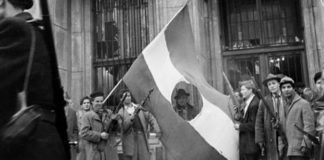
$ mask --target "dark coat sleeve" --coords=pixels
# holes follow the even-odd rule
[[[244,121],[244,122],[240,124],[239,130],[242,132],[255,132],[255,126],[257,111],[258,111],[259,99],[256,97],[254,97],[251,103],[250,104],[250,105],[247,112],[248,112],[246,116],[247,116],[247,121]]]
[[[0,106],[0,127],[4,125],[9,119],[11,115],[15,112],[16,108],[16,98],[17,92],[21,91],[22,89],[24,77],[28,60],[29,51],[31,43],[31,27],[27,23],[20,19],[14,18],[7,18],[0,20],[0,78],[0,95],[1,99]]]
[[[68,111],[67,118],[68,130],[67,128],[69,139],[70,141],[75,140],[79,139],[78,138],[78,134],[77,119],[75,110],[68,106],[67,106]]]
[[[258,143],[264,143],[265,141],[264,136],[265,138],[264,127],[264,113],[265,115],[264,108],[262,101],[259,106],[256,118],[255,129],[255,142]]]

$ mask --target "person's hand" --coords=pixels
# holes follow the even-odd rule
[[[236,130],[240,130],[239,129],[240,124],[236,123],[235,122],[234,127]]]
[[[300,148],[300,150],[304,155],[307,154],[309,149],[307,147],[303,146]]]
[[[104,132],[103,131],[100,135],[102,139],[106,140],[107,138],[108,140],[108,133]]]

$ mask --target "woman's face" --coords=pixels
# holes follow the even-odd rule
[[[126,96],[124,100],[124,103],[127,104],[131,103],[132,100],[130,92],[126,92],[125,91],[124,96]]]

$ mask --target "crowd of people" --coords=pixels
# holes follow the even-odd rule
[[[235,123],[234,128],[239,131],[239,151],[241,160],[256,160],[260,159],[273,160],[307,160],[311,159],[322,160],[324,152],[319,143],[322,138],[323,128],[323,106],[324,81],[322,72],[318,72],[314,76],[315,90],[305,87],[301,89],[296,87],[295,81],[290,77],[282,75],[275,75],[270,73],[263,82],[264,85],[268,90],[269,95],[263,96],[260,90],[256,86],[253,80],[246,80],[239,83],[240,91],[235,94],[235,98],[240,102],[235,113]]]
[[[104,105],[104,94],[100,92],[95,92],[81,99],[79,110],[75,110],[72,102],[68,95],[64,96],[69,105],[64,107],[63,91],[60,85],[57,66],[55,58],[51,58],[51,49],[44,33],[44,27],[32,21],[32,15],[23,11],[30,8],[34,5],[32,0],[0,0],[0,42],[1,62],[0,73],[1,77],[0,86],[1,93],[0,124],[1,131],[0,158],[13,159],[33,159],[62,160],[69,159],[67,139],[70,143],[72,151],[72,159],[85,160],[118,160],[117,146],[122,145],[124,160],[150,160],[148,140],[148,132],[161,133],[157,123],[152,114],[139,105],[134,103],[130,92],[126,90],[121,93],[119,98],[120,104],[111,110]],[[320,145],[324,128],[324,76],[322,72],[318,72],[314,76],[315,89],[304,87],[295,82],[290,76],[268,74],[263,83],[268,90],[269,95],[263,96],[253,80],[247,80],[239,83],[240,91],[234,96],[240,103],[235,106],[235,123],[233,127],[239,132],[239,151],[241,160],[256,160],[260,159],[273,160],[306,160],[311,159],[324,160],[324,147]],[[197,106],[191,105],[188,100],[189,94],[183,89],[178,89],[174,98],[176,102],[174,106],[175,112],[185,120],[191,120],[200,112]],[[20,118],[12,123],[17,133],[10,143],[4,145],[8,139],[3,139],[3,133],[10,130],[7,125],[10,119],[24,104],[30,106],[29,110],[22,110]],[[24,115],[29,122],[24,123]],[[16,139],[18,143],[11,143]]]
[[[85,97],[81,98],[80,103],[80,110],[71,115],[66,112],[67,120],[72,119],[68,117],[75,117],[74,121],[68,121],[68,131],[71,147],[72,159],[83,160],[118,160],[119,158],[117,151],[117,146],[122,144],[122,159],[127,160],[149,160],[150,158],[148,140],[149,132],[153,132],[159,134],[160,132],[158,125],[154,117],[148,111],[144,111],[142,106],[135,104],[129,91],[127,90],[121,92],[120,101],[120,106],[114,106],[118,108],[110,109],[103,104],[104,98],[104,94],[101,92],[95,92]]]
[[[65,98],[68,103],[65,109],[68,127],[67,131],[71,147],[71,151],[72,159],[81,160],[118,160],[120,156],[118,156],[117,146],[122,145],[122,152],[121,157],[125,160],[149,160],[150,158],[148,139],[149,133],[155,133],[158,139],[161,135],[160,129],[156,120],[151,113],[147,111],[141,106],[133,102],[131,94],[128,90],[122,90],[119,99],[119,104],[110,108],[103,104],[104,98],[104,94],[101,92],[96,92],[92,93],[88,96],[81,98],[79,109],[75,109],[70,97],[65,93]],[[194,118],[199,113],[198,109],[189,103],[189,99],[190,93],[186,93],[185,89],[180,88],[176,90],[174,97],[175,102],[174,109],[179,116],[188,121]]]

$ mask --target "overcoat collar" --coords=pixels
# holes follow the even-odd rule
[[[292,108],[296,102],[298,102],[301,98],[296,92],[295,95],[291,103],[288,107],[288,114],[289,112]]]

